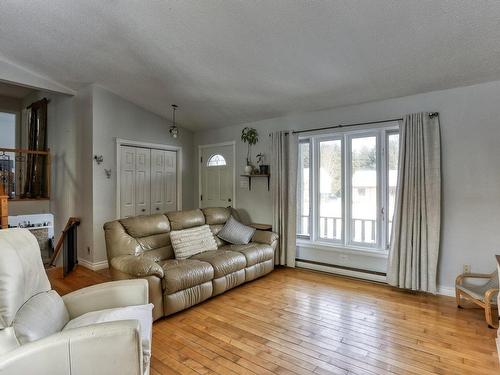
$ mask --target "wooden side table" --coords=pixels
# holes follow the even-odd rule
[[[269,224],[251,223],[250,226],[258,230],[267,231],[272,231],[272,226],[273,225]]]

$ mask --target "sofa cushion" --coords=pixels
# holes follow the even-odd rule
[[[151,235],[167,233],[171,229],[170,224],[166,216],[161,214],[156,214],[152,215],[148,215],[132,217],[120,220],[120,222],[123,226],[129,235],[136,238],[139,237],[151,236]]]
[[[20,309],[14,318],[13,325],[16,336],[21,345],[43,338],[56,333],[62,330],[69,320],[69,313],[62,299],[54,290],[37,294],[28,300]]]
[[[223,250],[230,251],[239,252],[245,256],[247,264],[247,267],[273,259],[274,255],[274,249],[269,245],[260,243],[252,242],[245,245],[226,245],[219,248],[219,250]]]
[[[205,251],[216,250],[217,248],[217,244],[211,231],[208,225],[202,225],[202,226],[181,230],[172,231],[170,235],[172,245],[176,259],[185,259],[191,256]]]
[[[189,210],[169,212],[166,214],[170,222],[172,230],[179,230],[200,226],[205,224],[205,217],[200,209],[196,209],[194,210]]]
[[[198,254],[191,257],[190,259],[195,259],[203,261],[211,264],[213,268],[214,272],[214,278],[218,278],[240,270],[246,268],[246,260],[244,256],[240,253],[231,251],[223,250],[216,250],[214,251],[209,251]]]
[[[248,244],[250,241],[256,230],[256,229],[245,225],[239,222],[231,216],[230,216],[223,228],[218,232],[218,237],[232,244]]]
[[[158,263],[162,266],[165,275],[162,281],[164,292],[167,295],[196,286],[213,279],[214,275],[214,269],[209,263],[191,259],[171,259]]]
[[[231,215],[231,212],[229,208],[219,207],[210,207],[202,209],[202,210],[205,216],[206,222],[206,224],[212,225],[215,224],[225,224]]]
[[[145,305],[129,306],[125,307],[101,310],[89,312],[69,321],[64,328],[64,330],[78,328],[100,323],[124,320],[136,320],[139,322],[142,347],[144,368],[148,368],[151,355],[152,327],[152,314],[153,304],[149,304]]]

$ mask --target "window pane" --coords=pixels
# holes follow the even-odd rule
[[[377,214],[377,153],[376,136],[369,137],[353,138],[351,142],[352,182],[351,193],[351,241],[366,244],[374,244],[377,240],[376,236]]]
[[[219,154],[215,154],[210,157],[207,163],[208,168],[209,167],[214,166],[224,166],[226,165],[226,161],[224,157],[223,156]]]
[[[311,163],[310,156],[310,142],[305,143],[299,143],[299,157],[298,186],[298,202],[297,235],[310,236],[310,167]]]
[[[343,224],[342,211],[342,144],[341,140],[332,140],[330,141],[324,141],[320,142],[320,156],[319,164],[320,168],[319,175],[319,188],[320,192],[319,203],[319,234],[320,238],[338,240],[342,240],[342,228]]]
[[[15,154],[11,152],[6,152],[4,153],[0,153],[0,184],[7,195],[12,199],[15,195],[15,182],[16,180],[15,175],[16,171],[15,160]],[[0,148],[8,148],[12,149],[16,148],[16,115],[11,113],[0,112]]]
[[[387,242],[390,242],[394,212],[395,199],[397,183],[398,173],[399,142],[399,134],[390,134],[388,137],[387,147],[388,157],[387,155],[388,165],[388,232],[388,238]]]

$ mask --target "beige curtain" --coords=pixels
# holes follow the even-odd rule
[[[400,125],[400,139],[398,177],[394,218],[388,264],[387,279],[389,284],[401,288],[436,293],[436,279],[440,240],[441,206],[441,175],[440,134],[439,119],[437,115],[426,113],[405,115]]]
[[[271,134],[272,142],[271,181],[273,204],[273,229],[279,236],[279,244],[275,254],[275,264],[295,267],[296,245],[296,218],[297,198],[296,194],[297,182],[297,167],[298,145],[298,138],[297,134],[284,132],[276,132]]]

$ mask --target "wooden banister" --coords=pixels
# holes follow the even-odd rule
[[[48,268],[55,266],[55,262],[57,259],[63,246],[65,237],[67,232],[74,226],[78,226],[80,223],[80,219],[75,217],[70,217],[64,229],[63,230],[61,235],[54,250],[54,252],[49,263],[47,267]]]
[[[0,184],[0,229],[7,229],[8,227],[8,198],[7,193],[6,195],[3,188]]]

